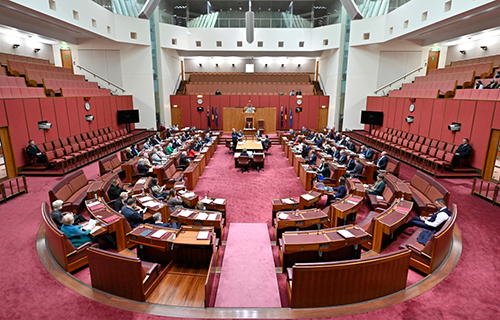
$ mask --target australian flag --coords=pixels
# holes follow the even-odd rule
[[[281,129],[283,126],[284,115],[283,112],[283,106],[281,106]]]
[[[215,125],[217,129],[218,127],[218,122],[217,109],[217,105],[215,108]]]
[[[210,112],[210,108],[211,107],[207,106],[207,121],[209,129],[211,127]]]

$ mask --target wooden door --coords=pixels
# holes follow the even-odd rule
[[[18,176],[17,167],[12,143],[10,131],[8,127],[2,127],[0,130],[0,138],[4,165],[1,165],[1,169],[3,177],[0,175],[0,181],[5,177],[5,173],[8,178],[12,178]]]
[[[318,130],[320,130],[328,125],[328,108],[321,108],[320,106],[318,114]]]
[[[500,140],[500,130],[492,129],[490,135],[489,143],[485,160],[482,173],[482,179],[489,180],[500,181],[500,148],[499,144]]]
[[[61,59],[62,63],[62,67],[67,68],[71,68],[73,71],[73,62],[72,58],[71,51],[70,49],[60,49]]]
[[[430,69],[437,69],[438,67],[439,61],[440,51],[429,51],[429,53],[427,63],[427,70],[426,74],[428,74]]]
[[[182,123],[181,120],[181,108],[179,107],[171,107],[171,124],[178,124],[180,127]]]

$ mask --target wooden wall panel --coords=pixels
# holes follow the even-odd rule
[[[38,126],[38,122],[43,120],[41,115],[39,99],[24,99],[23,101],[26,117],[26,121],[28,132],[30,139],[37,141],[37,143],[41,143],[45,142],[45,137],[44,130],[39,130]],[[18,134],[15,130],[13,134]]]
[[[390,101],[393,100],[386,97],[383,97],[382,100],[382,111],[384,112],[383,117],[384,117],[383,122],[383,126],[381,127],[376,127],[374,128],[379,129],[383,127],[388,127],[389,119],[389,117]]]
[[[433,139],[440,139],[441,137],[441,133],[443,126],[443,117],[445,112],[446,102],[445,100],[435,100],[434,102],[432,114],[430,116],[430,125],[428,138],[429,137]]]
[[[270,96],[266,95],[262,95],[261,97],[260,95],[260,107],[264,107],[266,108],[271,107],[270,104]]]
[[[309,99],[308,121],[308,122],[305,126],[310,129],[318,129],[319,115],[319,107],[320,109],[319,102],[319,96],[307,96]]]
[[[8,122],[6,113],[4,104],[4,100],[0,100],[0,127],[7,126],[8,126]]]
[[[486,153],[488,146],[490,133],[495,110],[495,104],[498,105],[496,109],[500,109],[500,102],[488,101],[478,101],[475,110],[474,125],[471,132],[470,143],[474,151],[472,152],[471,165],[477,168],[483,168],[483,164],[485,159]]]
[[[58,125],[55,111],[54,106],[54,98],[47,98],[43,99],[39,99],[40,103],[40,108],[42,116],[42,120],[47,121],[52,124],[52,128],[48,130],[43,130],[45,135],[45,141],[51,141],[55,140],[59,138]]]
[[[232,95],[231,94],[230,99],[229,107],[238,107],[240,104],[240,97],[236,95]],[[245,104],[246,106],[246,101]]]
[[[461,144],[463,139],[466,138],[470,139],[472,131],[472,127],[475,120],[476,110],[476,104],[482,103],[482,101],[465,100],[461,100],[457,120],[458,123],[461,123],[461,131],[456,133],[455,132],[455,137],[454,144]]]
[[[11,139],[13,146],[15,161],[17,166],[23,166],[28,162],[28,158],[25,149],[28,144],[29,137],[28,132],[26,121],[26,117],[22,99],[6,99],[5,102],[5,108],[7,116],[9,120],[9,129],[11,133]],[[40,142],[35,141],[36,144]]]
[[[103,128],[108,127],[107,124],[105,117],[104,106],[104,101],[108,101],[105,99],[108,97],[96,97],[95,101],[92,105],[91,103],[91,108],[89,112],[89,114],[93,115],[95,118],[91,125],[90,124],[91,130],[95,130],[96,126],[98,128]]]
[[[260,96],[258,95],[251,95],[253,96],[249,96],[249,100],[251,104],[255,107],[261,107],[260,102]]]
[[[77,102],[77,98],[64,98],[66,99],[66,103],[68,115],[68,123],[70,131],[70,135],[72,136],[81,133],[80,127],[79,114],[77,107],[78,107]]]
[[[397,99],[390,99],[389,103],[388,114],[387,124],[385,126],[392,128],[394,128],[395,116],[396,113]]]
[[[200,128],[201,122],[201,114],[204,112],[198,112],[197,109],[198,105],[197,100],[199,99],[195,96],[190,96],[190,108],[191,120],[190,124],[191,126],[195,126],[196,128]]]
[[[418,134],[425,137],[429,136],[429,131],[430,133],[432,115],[434,114],[434,100],[430,99],[423,99],[422,111],[420,115],[421,119]],[[440,120],[442,118],[441,114],[440,116]]]
[[[114,125],[113,124],[113,118],[111,114],[111,112],[110,101],[111,97],[103,97],[102,103],[103,101],[102,109],[103,107],[103,112],[105,120],[105,126],[107,127],[111,127],[113,130]]]
[[[230,105],[233,107],[246,107],[250,100],[250,96],[244,94],[239,96],[239,104],[237,105]]]
[[[64,98],[54,98],[53,100],[54,104],[54,108],[56,116],[57,122],[57,128],[59,136],[60,137],[66,137],[70,136],[70,132],[68,118],[67,108],[66,103],[66,99]]]
[[[409,117],[410,115],[414,117],[414,121],[412,124],[408,124],[409,130],[409,132],[415,134],[419,134],[419,129],[422,123],[422,114],[424,113],[423,108],[424,110],[424,100],[422,99],[417,99],[414,104],[415,108],[414,112],[412,113],[411,114],[408,110],[407,113]],[[432,109],[432,104],[431,107]]]
[[[500,102],[497,102],[496,104],[491,127],[495,129],[500,129]]]
[[[229,107],[230,107],[230,97],[232,97],[227,95],[224,95],[220,96],[220,103],[219,107],[222,115],[222,108]]]
[[[86,115],[91,113],[86,111],[85,106],[85,102],[83,98],[79,96],[76,100],[77,107],[78,113],[78,118],[80,125],[80,133],[97,130],[97,122],[95,118],[94,120],[95,124],[92,129],[90,124],[86,119]],[[95,108],[96,100],[94,96],[89,102],[91,102],[91,110],[95,110]],[[92,105],[94,105],[94,108],[92,108]],[[94,115],[95,117],[95,112]]]
[[[180,100],[181,116],[182,123],[178,125],[180,125],[183,127],[187,127],[191,125],[191,110],[190,103],[191,97],[189,96],[181,96]]]
[[[403,119],[405,103],[409,99],[402,98],[398,98],[397,101],[396,108],[396,112],[394,122],[394,128],[400,130],[401,130]]]
[[[119,129],[119,127],[117,123],[117,100],[112,97],[110,97],[110,112],[112,120],[113,130],[115,131]]]
[[[452,132],[448,130],[448,125],[453,122],[457,122],[459,109],[460,105],[460,100],[454,100],[450,99],[446,101],[446,105],[443,118],[443,122],[441,128],[441,136],[433,139],[439,139],[444,141],[448,143],[454,143],[454,138],[457,132]],[[438,115],[434,114],[433,118]],[[473,114],[470,115],[473,116]]]
[[[367,99],[367,106],[366,110],[369,111],[379,111],[383,112],[383,104],[384,100],[383,97],[368,96]],[[370,127],[371,126],[366,124],[365,123],[364,128],[365,131],[369,131]],[[387,116],[386,112],[385,111],[384,114],[384,124],[387,122],[385,121]]]
[[[234,127],[237,130],[244,128],[245,122],[246,117],[251,115],[244,113],[242,108],[223,108],[223,111],[225,118],[223,129],[224,133],[230,133]],[[257,108],[255,113],[250,116],[254,117],[255,124],[260,119],[264,119],[264,133],[273,133],[276,131],[276,127],[274,126],[276,113],[275,108]]]

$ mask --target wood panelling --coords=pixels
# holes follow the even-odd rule
[[[18,174],[14,151],[9,127],[0,127],[0,140],[2,145],[2,149],[5,163],[7,176],[9,178],[15,178]]]
[[[490,180],[492,176],[498,151],[498,146],[500,139],[500,130],[492,129],[490,136],[488,140],[488,145],[484,165],[484,169],[482,175],[482,179]]]
[[[171,123],[180,125],[182,123],[182,119],[181,117],[182,111],[180,107],[171,107]]]
[[[255,125],[257,125],[257,121],[260,119],[264,119],[265,133],[274,133],[276,129],[275,125],[276,119],[275,120],[276,112],[275,108],[256,108],[256,112],[252,114],[248,114],[243,112],[244,108],[224,108],[223,111],[225,116],[224,127],[223,131],[228,133],[232,131],[232,127],[238,130],[244,128],[246,116],[253,116]]]

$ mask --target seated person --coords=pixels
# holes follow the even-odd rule
[[[307,138],[307,140],[314,140],[316,136],[316,134],[315,133],[311,133]]]
[[[157,132],[151,139],[151,140],[154,146],[155,145],[159,144],[163,141],[162,140],[160,136],[159,132]]]
[[[191,162],[187,156],[187,152],[185,151],[184,150],[181,154],[179,161],[179,166],[184,170],[189,166]]]
[[[345,197],[347,193],[347,190],[345,186],[345,179],[344,177],[340,177],[339,180],[339,185],[338,187],[334,187],[333,190],[337,192],[333,195],[328,195],[326,204],[327,206],[333,201],[337,199],[341,199]]]
[[[215,95],[221,95],[221,93],[218,88],[215,92]]]
[[[153,145],[151,141],[151,138],[150,138],[148,139],[147,139],[143,145],[143,150],[149,150],[152,146]]]
[[[178,209],[182,209],[184,208],[182,200],[177,198],[176,194],[176,190],[173,188],[171,188],[166,198],[167,205],[172,213],[176,211]]]
[[[336,158],[336,160],[340,159],[341,156],[340,151],[340,150],[334,147],[332,147],[333,151],[333,156],[335,161]]]
[[[193,132],[193,134],[196,130],[196,128],[197,127],[194,126],[190,127],[190,128],[189,132]]]
[[[296,93],[296,95],[302,95],[301,89],[299,88]]]
[[[137,150],[135,145],[131,145],[131,153],[135,156],[139,156],[139,151]]]
[[[122,192],[121,194],[120,192],[120,196],[114,203],[113,208],[116,212],[120,212],[122,208],[126,203],[127,200],[129,196],[130,195],[126,192]]]
[[[171,223],[173,224],[167,223],[163,223],[162,220],[162,216],[160,212],[155,212],[157,213],[153,214],[153,219],[154,223],[147,223],[149,224],[162,227],[165,227],[178,229],[181,227],[175,222]]]
[[[482,82],[482,81],[479,80],[476,82],[475,89],[483,89],[484,87],[484,86]]]
[[[315,166],[316,164],[317,157],[315,153],[316,152],[312,152],[312,153],[310,157],[306,162],[307,164]]]
[[[158,146],[155,146],[155,151],[157,155],[161,158],[163,162],[166,162],[168,160],[167,156],[162,150],[161,146],[160,145],[156,145]]]
[[[373,185],[369,186],[366,187],[366,192],[367,194],[371,194],[381,196],[383,191],[385,188],[385,176],[382,174],[378,174],[377,176],[377,180]]]
[[[452,161],[452,166],[454,167],[458,166],[460,158],[461,159],[465,159],[469,157],[472,150],[472,148],[469,143],[469,139],[465,138],[464,137],[462,144],[455,150],[455,154]]]
[[[295,93],[293,89],[290,93],[290,96],[295,96]]]
[[[60,230],[63,224],[62,220],[63,218],[67,213],[62,213],[61,210],[63,206],[64,202],[61,200],[55,200],[52,204],[53,210],[51,213],[51,217],[54,222]],[[78,214],[73,217],[74,218],[74,222],[73,223],[77,225],[77,224],[88,221],[82,215]]]
[[[450,211],[446,206],[444,199],[439,198],[435,200],[436,207],[438,207],[438,211],[431,215],[427,217],[421,216],[414,217],[407,222],[398,229],[399,232],[403,232],[405,229],[416,226],[421,228],[428,229],[432,231],[438,231],[444,224],[448,220],[452,213]]]
[[[496,88],[496,81],[495,79],[491,79],[490,83],[483,88],[486,89],[492,89]]]
[[[301,154],[302,158],[306,159],[308,156],[310,151],[310,147],[309,146],[304,144],[303,142],[302,145],[303,146],[301,150]]]
[[[246,148],[244,148],[240,154],[240,158],[242,156],[247,156],[248,158],[249,155]]]
[[[334,151],[330,145],[328,144],[326,144],[325,147],[325,153],[331,156],[333,156],[334,152]]]
[[[143,154],[144,165],[149,169],[151,169],[153,167],[149,160],[149,156],[146,152],[145,154]]]
[[[144,159],[139,159],[138,161],[137,170],[139,174],[145,176],[147,175],[149,170],[144,164]]]
[[[130,160],[134,158],[134,154],[132,152],[130,147],[128,147],[125,149],[125,153],[127,160]]]
[[[172,145],[172,143],[168,143],[168,144],[165,148],[165,154],[167,154],[168,155],[173,153],[174,149]]]
[[[374,153],[370,146],[368,146],[367,145],[365,154],[364,156],[366,160],[371,161],[373,160]]]
[[[266,152],[271,146],[271,142],[270,139],[267,134],[265,137],[265,140],[262,142],[263,148]]]
[[[334,139],[335,137],[335,133],[333,129],[328,133],[327,138],[330,139]]]
[[[160,199],[164,199],[167,197],[167,193],[165,193],[163,192],[164,186],[162,187],[161,188],[158,184],[158,179],[156,178],[152,178],[151,183],[151,191],[155,198]]]
[[[127,190],[120,187],[119,184],[119,180],[117,179],[112,180],[112,181],[107,193],[109,198],[111,201],[115,200],[119,198],[121,193],[124,192],[128,192]]]
[[[34,141],[33,140],[29,140],[29,144],[26,149],[29,158],[31,159],[35,158],[37,159],[37,163],[41,163],[45,166],[47,166],[47,158],[45,154],[41,152],[41,150],[36,146]]]
[[[155,148],[153,148],[150,153],[151,154],[152,164],[156,166],[158,165],[162,165],[162,159],[156,152]]]
[[[188,150],[188,157],[192,159],[196,158],[196,156],[200,153],[195,151],[195,146],[193,145],[191,145]]]
[[[213,140],[211,139],[209,134],[207,133],[205,136],[203,143],[205,145]]]
[[[349,141],[347,145],[348,150],[353,151],[351,152],[356,152],[356,147],[354,143],[355,142]]]
[[[166,138],[170,138],[172,136],[171,129],[166,129],[166,133],[165,134]]]
[[[381,153],[381,156],[376,163],[376,166],[377,164],[379,170],[385,170],[385,169],[387,165],[388,160],[386,154],[387,156],[387,151],[386,153],[385,151]]]
[[[362,175],[363,171],[363,167],[359,159],[357,159],[353,161],[355,164],[353,169],[349,170],[347,170],[347,174],[351,177],[354,177],[358,175]]]
[[[142,224],[143,220],[143,216],[144,210],[134,210],[136,207],[136,199],[132,197],[131,197],[127,200],[127,204],[123,207],[122,208],[121,213],[126,219],[129,223],[132,229]]]
[[[339,132],[337,132],[334,139],[337,143],[342,140],[342,134]]]
[[[338,142],[338,143],[343,146],[347,146],[347,144],[349,141],[349,137],[345,136]]]
[[[352,155],[348,155],[347,160],[346,170],[349,171],[353,170],[355,167],[356,162],[355,161]]]
[[[83,226],[78,226],[74,225],[74,219],[73,214],[70,212],[63,216],[62,221],[62,225],[61,230],[68,238],[75,248],[76,248],[88,242],[96,242],[90,234],[91,230],[84,231],[80,229]]]
[[[241,140],[244,136],[244,135],[241,129],[240,129],[237,134],[238,134],[238,139]]]
[[[162,132],[166,131],[166,128],[165,123],[162,122],[159,128],[160,132]]]
[[[331,172],[328,164],[325,159],[326,158],[322,158],[321,161],[320,165],[317,170],[316,174],[318,175],[322,174],[323,178],[330,178]]]
[[[309,131],[304,125],[301,130],[301,133],[309,133]]]
[[[345,151],[343,150],[340,151],[340,156],[338,160],[336,161],[340,164],[345,164],[347,161],[347,155]]]
[[[255,136],[258,138],[262,138],[262,134],[260,128],[258,131],[257,129]]]
[[[320,134],[317,136],[319,137],[316,141],[315,143],[318,148],[321,148],[323,144],[324,141],[323,136],[324,135]]]

